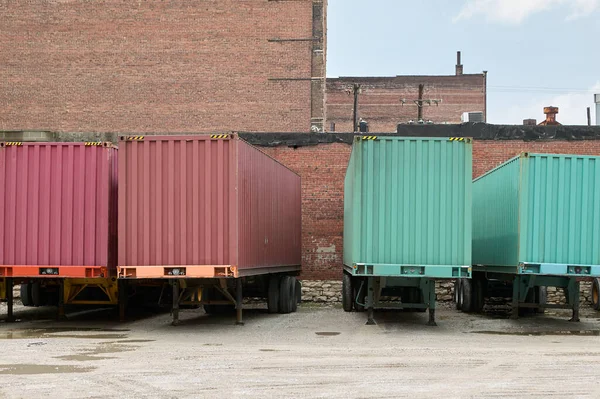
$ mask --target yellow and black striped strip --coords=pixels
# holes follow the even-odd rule
[[[85,142],[85,146],[101,146],[102,144],[102,142]]]
[[[210,136],[212,140],[213,139],[226,139],[230,138],[230,135],[228,134],[214,134]]]
[[[144,136],[127,136],[126,139],[128,141],[139,141],[144,140]]]
[[[378,137],[376,136],[362,136],[362,140],[377,140]]]
[[[21,146],[24,144],[21,142],[5,142],[5,145],[8,146]]]
[[[465,141],[465,138],[461,137],[451,137],[450,136],[449,141]]]

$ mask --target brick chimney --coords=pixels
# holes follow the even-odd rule
[[[457,53],[456,76],[463,75],[463,66],[461,63],[461,53],[459,50]]]
[[[524,119],[523,121],[523,125],[528,126],[533,126],[537,125],[537,120],[535,119]]]
[[[544,114],[546,114],[546,120],[540,123],[539,125],[550,126],[557,125],[561,125],[560,123],[556,121],[556,116],[559,112],[559,108],[554,106],[544,107]]]

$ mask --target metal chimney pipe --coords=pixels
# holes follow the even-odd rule
[[[595,94],[596,112],[596,125],[599,126],[600,126],[600,94]]]
[[[456,72],[456,76],[462,75],[464,69],[462,64],[461,63],[461,52],[459,51],[457,51],[457,57]]]

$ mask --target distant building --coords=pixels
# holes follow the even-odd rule
[[[0,7],[0,130],[50,130],[55,131],[148,133],[157,132],[290,131],[296,132],[323,131],[325,104],[326,0],[269,1],[265,0],[220,0],[216,1],[182,0],[107,1],[71,0],[67,1],[3,1]]]
[[[395,132],[398,123],[461,123],[462,113],[472,113],[483,112],[484,122],[487,118],[486,96],[487,92],[487,72],[475,74],[464,74],[459,52],[457,58],[457,63],[454,75],[442,76],[406,76],[384,77],[350,77],[328,78],[326,86],[326,126],[330,128],[334,126],[337,131],[352,131],[354,118],[353,105],[354,98],[352,89],[354,84],[360,85],[357,118],[363,118],[369,122],[369,131],[374,132]]]

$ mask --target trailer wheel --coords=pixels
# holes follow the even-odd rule
[[[280,289],[281,278],[276,275],[271,275],[269,279],[268,284],[267,304],[269,313],[279,313]]]
[[[294,287],[295,283],[292,276],[282,276],[280,285],[279,306],[279,312],[283,314],[291,313],[292,309],[292,303],[295,299],[294,291]]]
[[[547,302],[547,287],[545,286],[538,286],[536,290],[536,303],[541,305],[545,305]],[[540,307],[540,308],[533,310],[538,314],[543,314],[545,313],[545,309],[544,307]]]
[[[342,288],[342,304],[344,312],[351,312],[353,308],[353,298],[352,279],[350,275],[346,273],[343,273]]]
[[[20,287],[20,296],[23,306],[28,307],[33,306],[32,304],[31,291],[31,283],[22,283]]]
[[[38,307],[44,305],[43,300],[43,294],[41,285],[39,281],[35,281],[31,283],[30,288],[31,302],[34,307]]]
[[[480,278],[472,278],[473,300],[473,312],[479,313],[482,312],[485,304],[484,290],[483,287],[485,280]]]
[[[457,310],[462,310],[462,290],[461,279],[457,279],[455,280],[454,289],[454,298],[456,309]]]
[[[353,295],[352,299],[354,308],[357,312],[364,312],[365,308],[363,304],[365,304],[366,300],[366,284],[363,284],[362,280],[358,278],[354,278],[352,281]],[[361,291],[361,285],[363,286]],[[358,302],[357,301],[358,298]]]
[[[462,311],[468,313],[472,313],[474,308],[473,287],[473,283],[472,279],[465,279],[461,282],[462,304],[461,302]]]
[[[592,296],[591,294],[592,304],[593,308],[597,311],[600,310],[600,279],[596,277],[593,281],[592,288]]]
[[[292,276],[291,278],[293,282],[293,293],[291,299],[291,312],[294,313],[297,311],[298,299],[298,291],[301,291],[301,287],[299,287],[300,284],[296,277]]]

